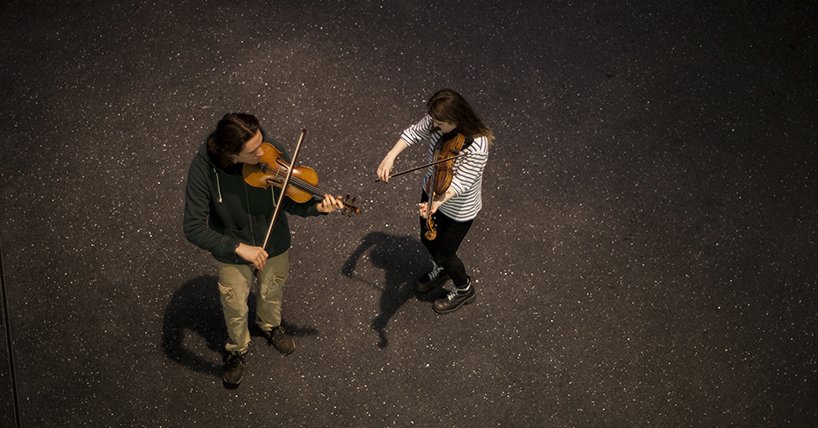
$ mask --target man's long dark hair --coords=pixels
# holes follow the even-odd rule
[[[481,135],[487,137],[491,143],[495,138],[490,128],[487,127],[475,113],[467,101],[458,93],[451,89],[441,89],[432,95],[427,103],[427,112],[434,120],[456,123],[459,130],[467,136]]]
[[[207,140],[207,151],[211,158],[220,168],[225,169],[229,167],[234,163],[233,156],[241,152],[246,142],[254,136],[260,129],[259,121],[254,115],[245,113],[227,113],[217,124],[216,129]]]

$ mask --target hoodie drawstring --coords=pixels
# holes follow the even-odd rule
[[[220,182],[218,173],[214,167],[213,169],[216,179],[217,188],[218,196],[218,202],[221,204],[223,201],[220,186]]]

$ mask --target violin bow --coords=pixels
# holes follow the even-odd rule
[[[458,158],[463,157],[468,155],[468,153],[460,153],[460,154],[443,159],[426,164],[412,168],[393,174],[389,175],[389,178],[395,177],[424,168],[434,165],[452,160]],[[380,177],[374,182],[381,182]]]
[[[306,133],[306,129],[302,128],[301,132],[300,132],[290,165],[282,185],[280,193],[274,209],[273,215],[268,228],[262,248],[265,249],[269,239],[273,226],[274,225],[280,210],[286,191],[288,185],[293,172],[295,163],[300,150],[300,148]],[[274,193],[275,186],[270,186],[272,192]]]

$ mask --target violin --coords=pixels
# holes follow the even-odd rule
[[[463,134],[457,133],[442,144],[438,144],[435,148],[432,174],[430,178],[426,192],[429,197],[426,209],[426,220],[427,230],[424,234],[425,238],[430,241],[435,239],[437,234],[436,227],[431,211],[431,206],[436,196],[443,195],[448,189],[452,181],[454,170],[454,163],[456,158],[463,155],[459,154],[465,143],[465,138]]]
[[[286,187],[283,191],[286,196],[298,203],[304,203],[315,197],[322,198],[329,193],[317,187],[319,180],[318,174],[314,169],[307,166],[299,166],[293,167],[285,160],[281,152],[273,145],[268,142],[263,142],[261,146],[263,154],[258,164],[244,164],[242,168],[242,174],[246,183],[253,187],[265,189],[273,186],[281,189],[287,181]],[[354,205],[355,199],[347,195],[341,199],[344,206],[342,213],[349,214],[357,214],[361,213],[361,208]],[[285,181],[289,172],[289,180]]]

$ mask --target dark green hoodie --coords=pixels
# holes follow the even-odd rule
[[[209,157],[205,142],[200,147],[190,166],[187,178],[183,230],[188,240],[200,248],[211,252],[215,259],[224,263],[249,264],[234,253],[239,242],[256,246],[262,246],[280,189],[259,189],[246,184],[241,175],[222,170]],[[270,257],[278,255],[290,248],[291,240],[287,218],[284,211],[304,217],[319,215],[316,199],[303,203],[296,203],[285,197],[275,225],[265,249]],[[290,157],[280,143],[266,137],[263,130],[264,141],[272,143],[281,153],[286,161],[290,163]]]

